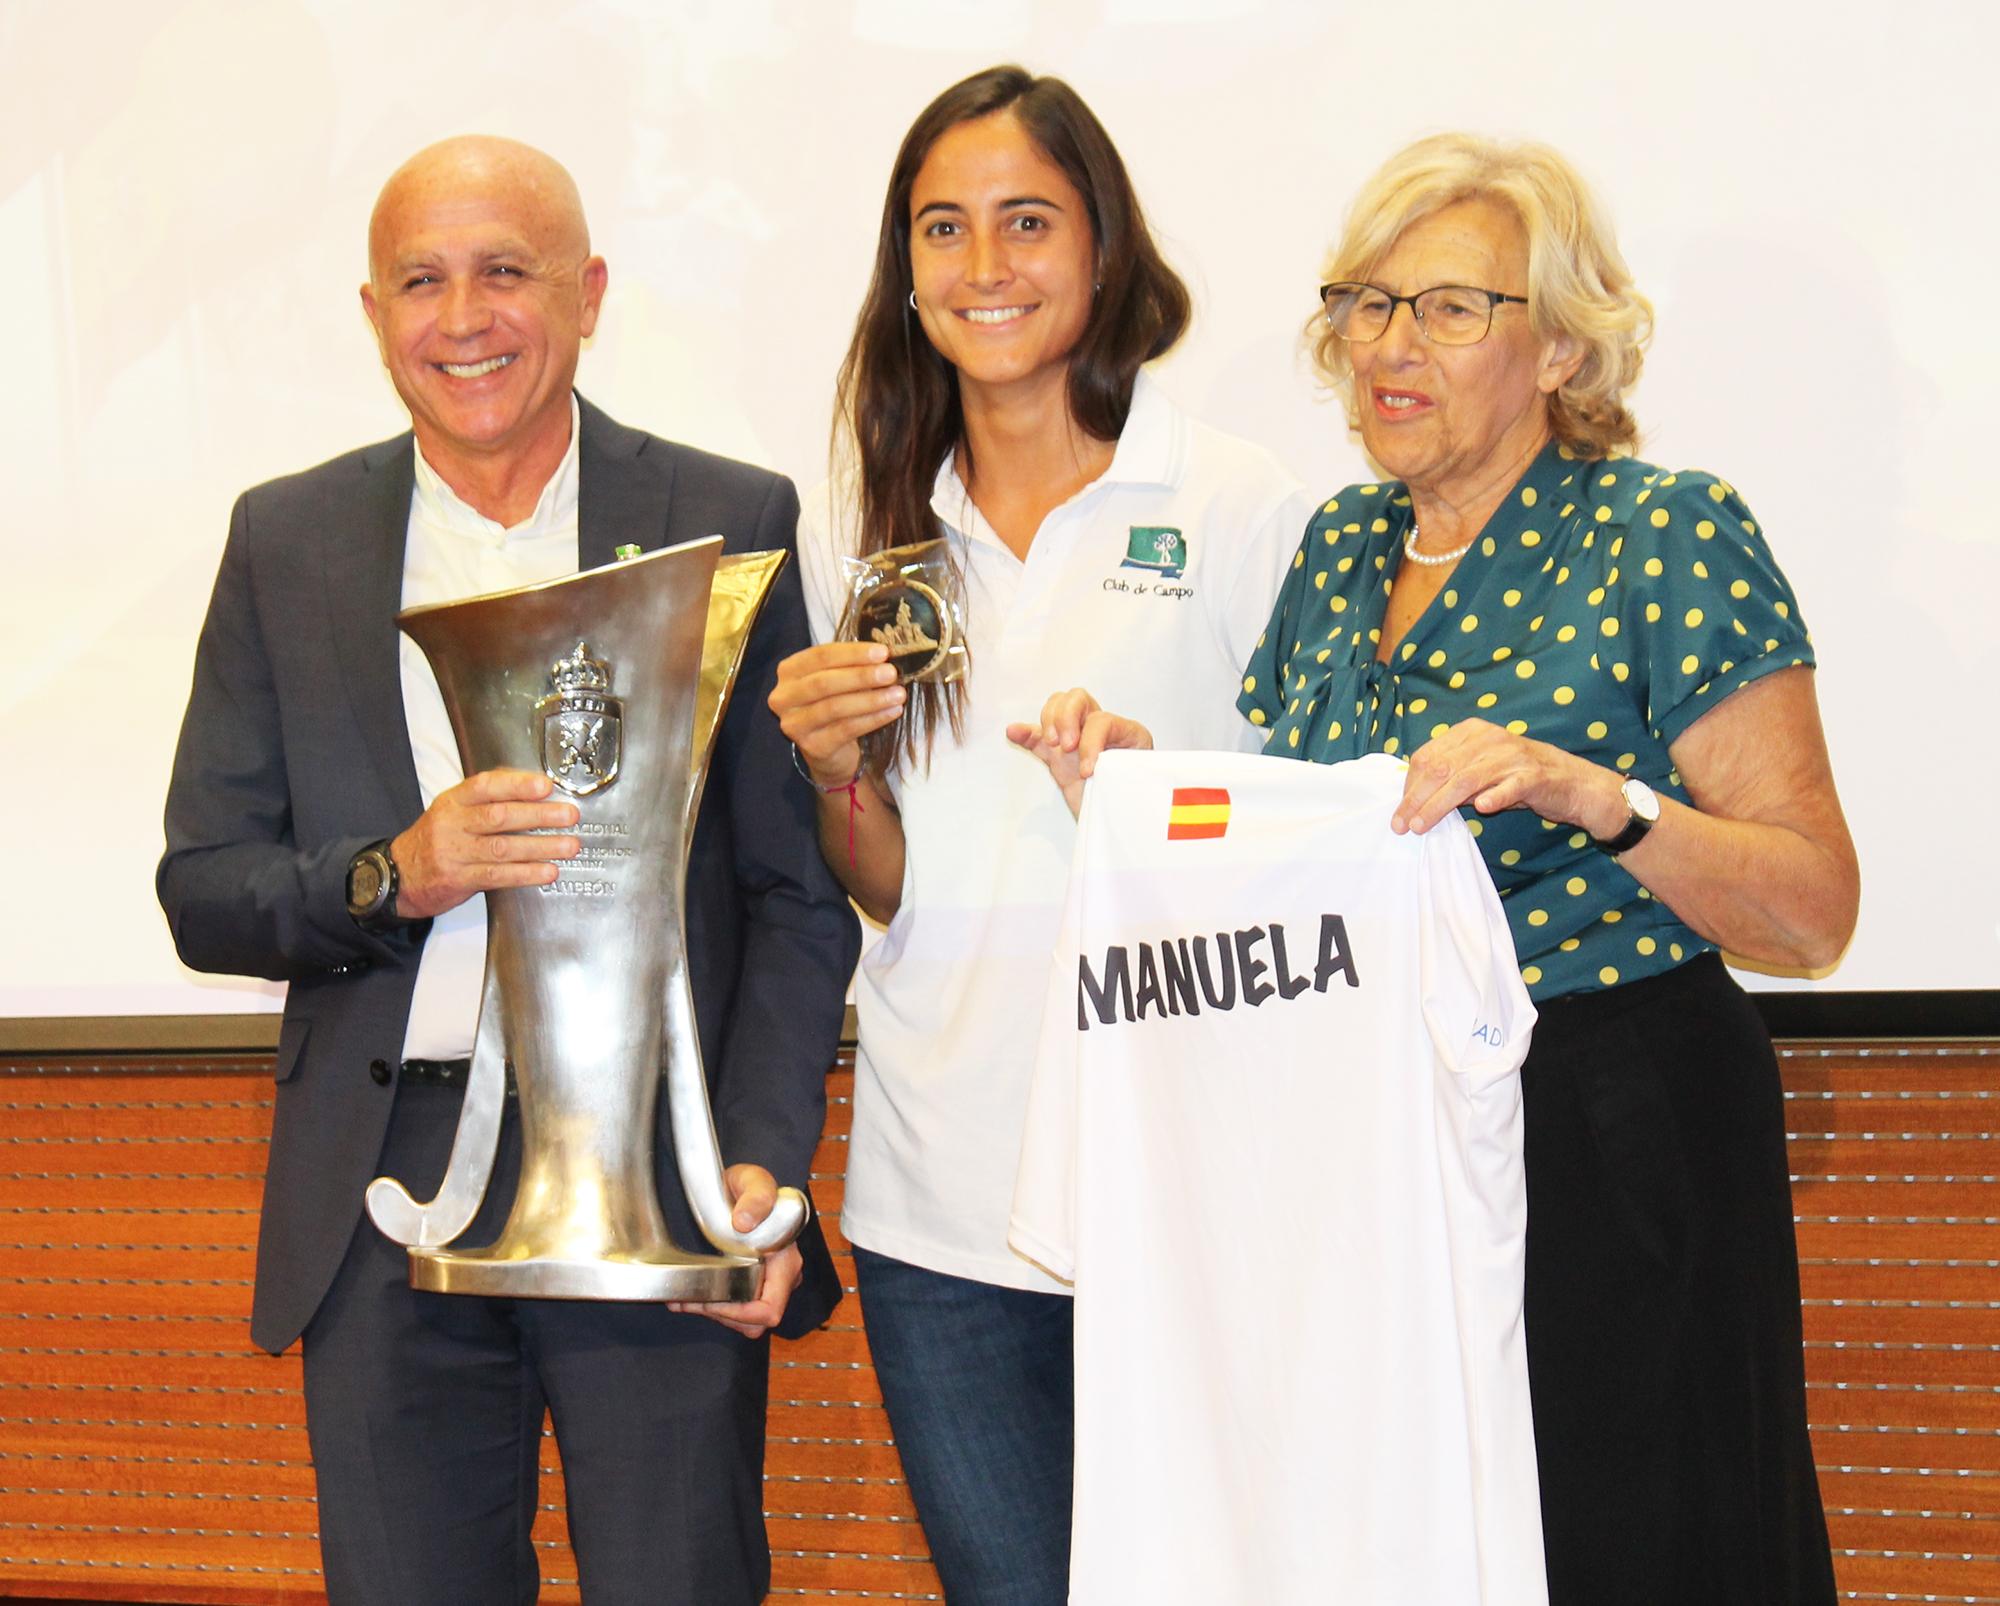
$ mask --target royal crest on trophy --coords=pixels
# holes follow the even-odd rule
[[[608,666],[590,657],[586,642],[579,641],[573,653],[553,664],[549,673],[553,691],[535,704],[542,726],[542,769],[558,787],[574,796],[586,796],[612,781],[618,773],[622,708],[620,700],[609,695],[610,679]]]

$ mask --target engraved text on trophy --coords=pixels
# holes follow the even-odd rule
[[[634,855],[628,825],[621,819],[581,820],[567,827],[549,827],[532,834],[571,835],[581,838],[577,856],[562,866],[559,878],[536,889],[544,897],[602,897],[616,894],[620,885],[615,876]]]

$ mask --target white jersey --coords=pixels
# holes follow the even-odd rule
[[[1076,1470],[1071,1600],[1079,1605],[1546,1606],[1546,1590],[1522,1314],[1525,1211],[1519,1073],[1534,1018],[1498,899],[1466,825],[1454,814],[1420,838],[1387,829],[1406,769],[1382,754],[1328,767],[1225,752],[1107,754],[1087,790],[1025,1129],[1010,1238],[1017,1251],[1076,1285]]]

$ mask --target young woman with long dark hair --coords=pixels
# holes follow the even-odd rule
[[[839,379],[835,477],[805,508],[798,543],[817,645],[783,663],[770,701],[820,797],[823,850],[860,908],[887,929],[856,981],[861,1043],[842,1226],[854,1246],[876,1368],[918,1509],[952,1602],[1062,1602],[1067,1595],[1072,1402],[1067,1288],[1008,1250],[1007,1224],[1034,1038],[1075,827],[1040,763],[1007,742],[1006,719],[1040,708],[1052,684],[1104,684],[1190,747],[1255,745],[1230,704],[1310,505],[1268,453],[1189,420],[1142,369],[1177,343],[1190,318],[1189,295],[1152,240],[1120,157],[1089,107],[1062,81],[1000,66],[951,86],[917,117],[892,166],[870,287]],[[941,537],[963,616],[970,672],[955,684],[902,686],[881,644],[834,640],[847,592],[845,559]]]

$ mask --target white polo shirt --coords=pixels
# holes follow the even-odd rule
[[[1034,1041],[1074,838],[1074,822],[1042,763],[1006,742],[1006,724],[1036,718],[1048,694],[1078,685],[1150,726],[1161,746],[1258,749],[1261,737],[1233,709],[1241,674],[1314,504],[1268,452],[1190,420],[1142,373],[1125,430],[1105,474],[1047,516],[1024,561],[1015,557],[971,504],[949,461],[939,470],[932,505],[963,573],[970,663],[964,743],[942,733],[929,762],[892,777],[907,845],[902,901],[888,932],[864,955],[855,988],[860,1044],[842,1226],[851,1241],[906,1262],[988,1283],[1065,1293],[1065,1287],[1008,1250],[1008,1218]],[[816,640],[830,640],[846,591],[839,555],[853,552],[854,513],[824,486],[807,501],[798,535],[804,588]]]
[[[1519,1071],[1534,1020],[1502,907],[1468,828],[1452,813],[1424,836],[1394,836],[1387,826],[1406,777],[1402,761],[1379,754],[1331,766],[1284,763],[1260,754],[1165,752],[1108,754],[1088,788],[1023,1140],[1013,1242],[1075,1285],[1076,1463],[1070,1599],[1079,1606],[1362,1606],[1547,1606],[1523,1316],[1526,1207]]]

